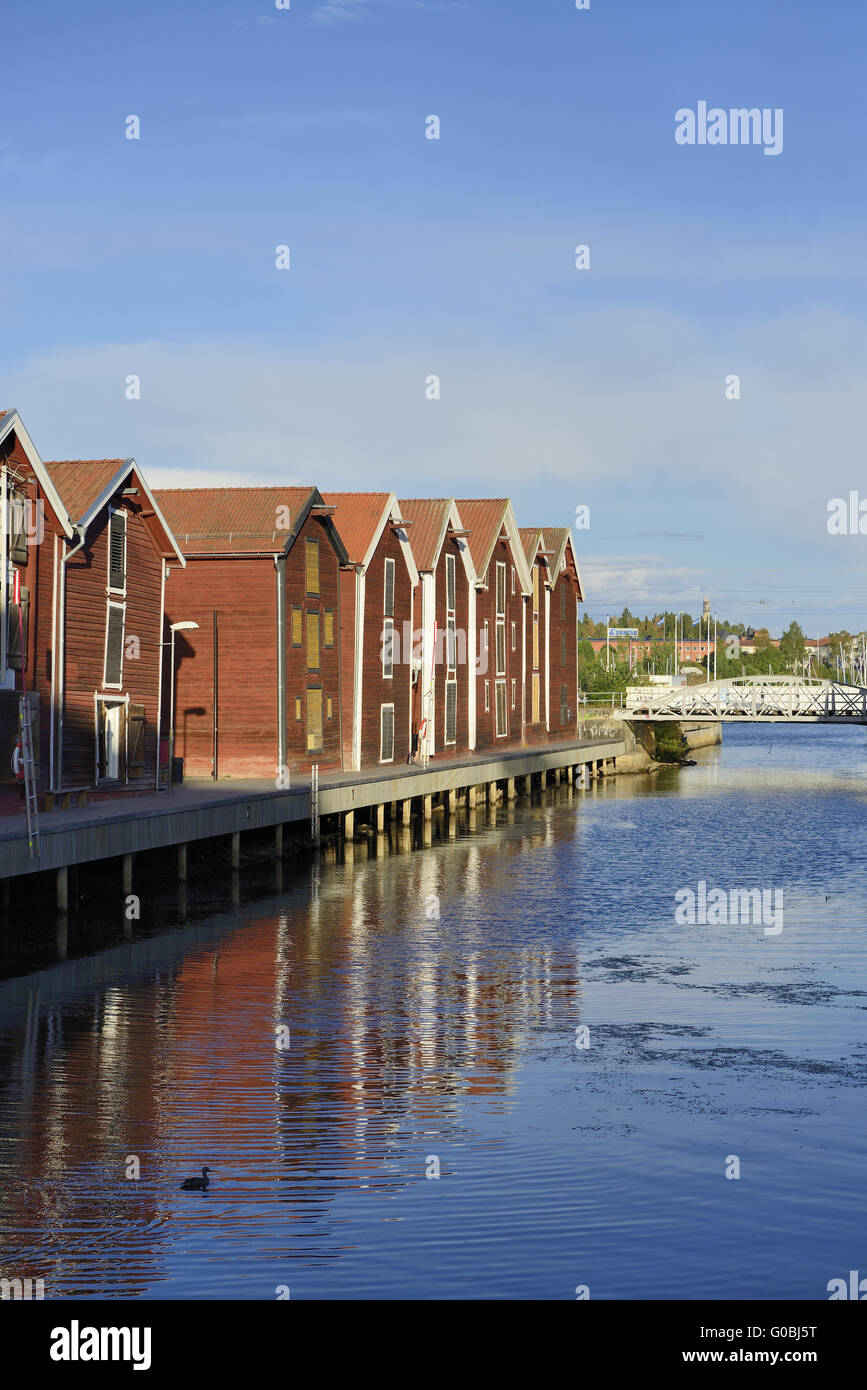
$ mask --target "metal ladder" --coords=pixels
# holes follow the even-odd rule
[[[19,723],[25,782],[25,799],[29,852],[30,859],[38,858],[40,853],[37,800],[37,778],[35,772],[32,739],[31,713],[27,695],[21,695],[19,699]]]

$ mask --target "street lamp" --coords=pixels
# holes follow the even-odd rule
[[[170,676],[170,720],[169,753],[168,784],[169,790],[173,792],[173,760],[175,731],[174,724],[175,686],[175,632],[198,629],[199,624],[193,621],[182,621],[170,625],[171,637]]]

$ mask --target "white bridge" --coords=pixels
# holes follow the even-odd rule
[[[743,676],[673,689],[658,686],[626,689],[625,707],[614,712],[622,719],[665,721],[793,722],[856,723],[867,724],[867,689],[818,678],[767,675],[763,676]]]

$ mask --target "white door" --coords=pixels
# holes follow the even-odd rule
[[[121,719],[122,705],[113,705],[106,708],[105,721],[105,752],[106,778],[115,779],[119,778],[120,755]]]

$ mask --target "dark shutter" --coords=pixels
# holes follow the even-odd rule
[[[27,499],[21,496],[13,495],[10,501],[11,561],[16,564],[26,564],[28,560],[26,523],[27,515]]]
[[[569,722],[568,717],[568,688],[566,684],[561,684],[560,703],[560,722],[561,726],[565,726]]]
[[[322,689],[310,686],[307,690],[307,752],[321,752],[323,747],[323,728]]]
[[[130,779],[138,779],[144,776],[145,766],[145,747],[144,740],[145,718],[145,706],[137,704],[130,704],[128,716],[128,766]]]
[[[126,512],[121,512],[110,513],[109,530],[109,587],[113,589],[124,590],[126,586]]]
[[[387,762],[392,761],[394,756],[394,705],[381,705],[381,762]]]
[[[562,667],[565,667],[567,663],[567,641],[566,634],[564,631],[561,635],[561,650],[560,663]]]
[[[123,638],[124,626],[124,607],[109,604],[106,637],[105,666],[104,685],[120,686],[122,681]]]
[[[447,610],[454,611],[456,607],[456,561],[453,555],[446,556],[446,563],[447,597],[446,602]]]
[[[444,740],[446,744],[453,744],[456,740],[457,689],[457,681],[446,681],[445,729]]]
[[[395,561],[386,558],[385,563],[384,588],[384,614],[393,618],[394,612],[394,591]]]
[[[23,648],[25,655],[25,669],[28,641],[30,594],[28,588],[21,586],[21,605],[16,605],[10,600],[7,607],[7,665],[14,670],[22,670],[22,634],[23,636]]]

